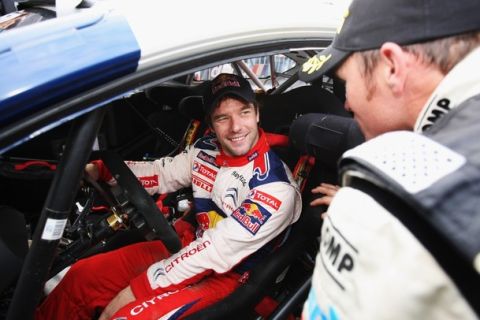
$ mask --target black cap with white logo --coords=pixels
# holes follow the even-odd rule
[[[354,0],[345,14],[343,23],[339,28],[332,44],[320,53],[307,61],[299,72],[300,79],[307,82],[312,81],[340,66],[341,62],[354,52],[380,48],[384,42],[392,42],[402,45],[407,45],[460,34],[480,30],[480,0]]]
[[[205,90],[203,98],[203,105],[205,114],[209,115],[220,99],[225,96],[234,96],[246,101],[247,102],[255,102],[255,94],[247,80],[240,76],[233,74],[222,73],[212,80],[210,84]]]

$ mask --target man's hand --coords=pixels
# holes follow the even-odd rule
[[[135,300],[135,297],[129,285],[126,288],[119,292],[115,298],[111,301],[103,311],[99,318],[99,320],[107,320],[111,318],[119,309],[131,302]]]
[[[99,171],[98,166],[92,163],[88,163],[85,168],[85,172],[92,180],[97,181],[98,181],[99,177]]]
[[[339,186],[325,183],[321,183],[320,185],[313,189],[312,188],[312,193],[315,194],[323,194],[324,196],[316,199],[311,202],[310,205],[313,206],[317,206],[324,205],[329,206],[334,196],[339,189],[340,188]]]

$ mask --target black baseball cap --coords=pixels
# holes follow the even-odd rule
[[[241,76],[233,74],[222,73],[213,79],[207,87],[203,96],[203,106],[205,114],[209,115],[220,99],[225,96],[234,96],[251,103],[255,102],[255,94],[247,80]]]
[[[344,19],[331,45],[321,52],[304,63],[299,73],[299,77],[302,81],[309,82],[314,80],[325,74],[335,70],[349,55],[355,52],[380,48],[384,42],[392,42],[402,45],[408,45],[470,32],[480,30],[480,0],[353,0],[349,8],[344,15]]]

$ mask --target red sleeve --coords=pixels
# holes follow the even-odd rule
[[[94,160],[90,162],[97,166],[99,174],[99,179],[100,181],[104,181],[106,182],[112,180],[113,177],[112,176],[110,172],[103,162],[102,160]]]

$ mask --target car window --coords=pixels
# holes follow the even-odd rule
[[[255,90],[262,89],[271,90],[273,87],[277,87],[291,76],[284,74],[288,71],[296,67],[296,62],[283,54],[276,54],[272,56],[260,56],[241,60],[248,68],[260,81],[265,88],[260,88],[256,82],[252,80],[251,76],[243,70],[241,71],[243,76],[249,80]],[[236,71],[230,63],[216,66],[196,72],[194,75],[194,81],[204,81],[213,79],[216,76],[221,73],[232,73]],[[274,83],[272,83],[271,64],[271,60],[273,60],[274,66]]]

